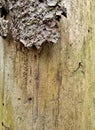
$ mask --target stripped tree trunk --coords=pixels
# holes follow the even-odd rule
[[[67,2],[66,6],[68,14],[67,18],[63,17],[60,23],[61,29],[61,38],[58,44],[44,44],[40,53],[34,48],[29,49],[25,48],[22,44],[14,42],[13,40],[6,41],[0,38],[0,130],[95,130],[95,0],[63,0]]]

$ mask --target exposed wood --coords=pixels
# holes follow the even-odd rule
[[[51,44],[44,45],[40,53],[34,48],[28,49],[19,43],[16,43],[10,39],[8,43],[4,40],[0,39],[0,130],[95,130],[95,13],[95,0],[74,0],[68,2],[68,17],[61,20],[61,39],[58,44],[50,45]]]

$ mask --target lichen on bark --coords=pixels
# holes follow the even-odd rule
[[[4,20],[3,16],[1,19],[0,17],[0,34],[1,36],[6,37],[8,34],[8,20]]]
[[[64,4],[62,0],[25,0],[1,0],[1,4],[0,5],[4,7],[9,13],[10,17],[9,24],[9,30],[11,30],[12,34],[12,38],[13,36],[14,40],[19,41],[25,45],[27,47],[36,46],[37,48],[41,48],[40,47],[44,42],[48,42],[48,43],[52,42],[53,43],[57,43],[57,42],[60,37],[60,32],[58,27],[56,18],[61,18],[61,14],[63,13],[64,9]],[[2,31],[1,27],[0,25],[0,30]],[[3,35],[3,33],[0,33],[0,35]]]

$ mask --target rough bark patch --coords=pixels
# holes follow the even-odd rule
[[[67,17],[67,11],[65,7],[64,6],[63,0],[51,0],[53,1],[47,0],[17,0],[19,1],[11,0],[1,0],[1,7],[2,9],[2,5],[9,13],[9,14],[11,18],[9,21],[10,25],[9,30],[11,30],[13,38],[17,41],[19,41],[25,45],[27,47],[35,46],[38,48],[45,42],[47,41],[49,43],[57,43],[57,42],[60,37],[60,32],[58,28],[57,21],[59,21],[61,17],[61,15],[64,15],[64,17]],[[7,34],[2,32],[3,27],[1,25],[0,27],[1,32],[0,35],[2,36]],[[1,15],[4,17],[2,13]],[[6,29],[7,31],[7,28]]]

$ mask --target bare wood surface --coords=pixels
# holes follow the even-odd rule
[[[40,53],[35,49],[28,49],[19,43],[16,43],[10,39],[8,43],[0,37],[0,130],[95,130],[95,13],[95,0],[72,0],[74,1],[69,1],[67,6],[68,10],[68,17],[61,20],[61,39],[58,44],[52,45],[44,44],[42,49]]]

